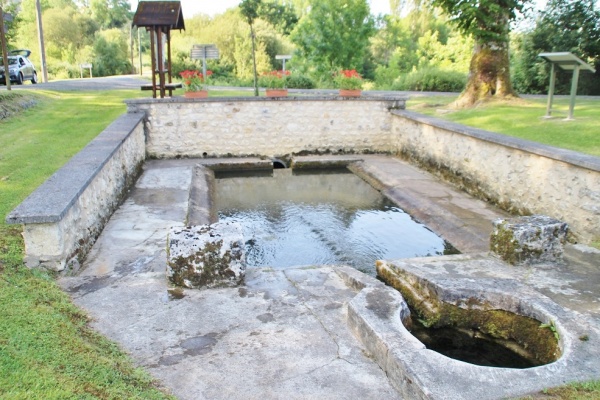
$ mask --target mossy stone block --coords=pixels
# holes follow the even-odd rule
[[[169,234],[167,242],[167,276],[170,282],[178,286],[189,288],[201,288],[232,287],[242,284],[246,271],[244,244],[241,226],[237,223],[219,223],[181,228],[172,228]]]
[[[497,254],[505,261],[513,265],[555,262],[562,260],[563,249],[568,229],[567,224],[551,217],[538,215],[507,219],[501,219],[494,221],[494,229],[491,236],[490,243],[490,250]]]

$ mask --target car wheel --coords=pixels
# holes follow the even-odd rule
[[[37,79],[37,73],[35,72],[34,71],[31,81],[32,84],[37,84],[38,80]]]
[[[17,76],[17,81],[15,82],[19,85],[22,85],[24,80],[23,78],[23,74],[21,73],[20,72]]]

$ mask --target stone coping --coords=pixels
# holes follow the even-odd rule
[[[550,299],[516,280],[492,278],[470,274],[464,277],[456,275],[454,264],[465,261],[467,269],[471,264],[486,263],[488,269],[503,265],[500,261],[482,254],[433,257],[383,261],[378,262],[378,273],[382,267],[396,275],[397,271],[408,274],[417,286],[425,281],[432,285],[440,300],[457,305],[474,297],[489,304],[490,309],[500,309],[535,318],[542,322],[554,325],[559,338],[562,355],[557,361],[533,368],[517,369],[479,366],[449,358],[427,348],[410,333],[400,321],[407,308],[399,292],[382,284],[365,286],[348,305],[348,323],[387,375],[394,386],[404,398],[417,399],[460,399],[471,400],[515,398],[547,388],[572,382],[596,379],[600,370],[598,345],[599,333],[593,322],[580,314],[561,307]],[[439,263],[434,268],[431,261]]]
[[[125,104],[142,104],[165,103],[195,103],[206,102],[217,103],[222,102],[226,103],[237,102],[278,102],[301,101],[307,102],[324,101],[373,101],[378,102],[385,101],[398,103],[394,105],[394,108],[404,108],[404,104],[408,100],[408,96],[388,95],[383,96],[379,95],[375,96],[364,94],[359,97],[345,97],[337,95],[317,95],[319,96],[294,95],[293,93],[285,97],[246,96],[240,97],[211,97],[199,99],[195,99],[180,97],[175,97],[159,99],[149,98],[142,98],[125,100]]]
[[[131,113],[120,116],[84,148],[74,156],[62,167],[32,193],[6,217],[6,224],[16,224],[23,223],[28,224],[53,223],[61,221],[69,209],[75,202],[122,144],[131,134],[137,125],[143,121],[144,113]]]
[[[513,137],[463,125],[420,114],[416,112],[404,110],[393,110],[392,113],[399,116],[425,124],[461,134],[503,146],[528,152],[588,169],[593,171],[600,172],[600,157],[589,155],[566,149],[559,148],[523,139]]]

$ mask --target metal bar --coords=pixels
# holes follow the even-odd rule
[[[548,97],[547,108],[545,117],[550,117],[552,108],[554,92],[555,88],[556,75],[555,64],[551,63],[550,83],[549,88]]]
[[[573,73],[571,89],[570,98],[569,114],[567,118],[567,120],[571,120],[575,118],[573,117],[574,111],[575,102],[578,84],[580,66],[578,65],[574,67]]]

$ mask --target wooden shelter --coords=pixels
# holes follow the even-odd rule
[[[151,44],[152,74],[152,84],[142,86],[142,90],[153,90],[153,98],[157,98],[157,92],[160,93],[160,98],[164,98],[167,90],[170,97],[174,89],[181,87],[181,84],[172,84],[172,77],[170,35],[172,29],[185,30],[184,21],[180,1],[140,1],[133,19],[132,25],[138,27],[145,27],[150,32]]]

